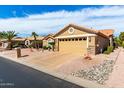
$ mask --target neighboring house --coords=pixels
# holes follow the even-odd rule
[[[13,48],[16,47],[27,48],[28,46],[26,45],[31,45],[31,43],[33,47],[35,45],[33,44],[32,44],[34,40],[34,38],[32,37],[24,38],[20,37],[16,37],[12,39],[12,42]],[[2,39],[1,42],[1,47],[4,48],[6,47],[7,48],[9,44],[8,43],[7,39]],[[39,48],[42,48],[42,39],[45,37],[37,37],[37,44]]]
[[[76,53],[80,53],[87,54],[85,53],[96,54],[102,52],[103,52],[104,49],[111,44],[111,46],[113,42],[111,38],[113,37],[113,30],[96,30],[83,27],[78,26],[73,24],[70,24],[64,28],[54,35],[55,41],[55,48],[57,51],[64,52]]]
[[[16,37],[12,39],[12,43],[13,47],[22,47],[22,48],[26,47],[25,44],[25,40],[27,39],[20,37]],[[1,47],[3,48],[7,48],[9,44],[8,43],[7,39],[2,39],[1,42]]]
[[[50,34],[46,36],[43,38],[43,46],[48,46],[46,47],[50,46],[49,42],[54,42],[54,38],[55,39],[53,34]]]
[[[25,48],[26,47],[25,44],[26,38],[18,37],[16,37],[12,39],[13,48],[14,47],[18,47]]]
[[[26,38],[25,44],[28,45],[33,45],[31,46],[35,47],[34,41],[34,37],[33,36],[31,37]],[[39,36],[38,36],[36,40],[37,42],[37,46],[40,48],[42,48],[43,44],[43,38],[45,37]]]

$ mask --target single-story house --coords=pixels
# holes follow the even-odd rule
[[[25,40],[27,39],[20,37],[16,37],[12,39],[12,43],[13,47],[18,47],[18,46],[23,48],[27,46],[25,46]],[[7,43],[9,43],[7,39],[1,39],[1,47],[4,48],[8,48],[9,46],[9,44]]]
[[[16,37],[12,39],[12,44],[14,49],[14,47],[18,47],[27,48],[29,44],[30,46],[32,43],[33,48],[35,46],[33,42],[34,42],[34,38],[32,37],[24,38],[20,37]],[[39,36],[38,36],[36,40],[37,46],[40,48],[42,48],[43,44],[43,40],[41,40],[45,37]],[[1,47],[3,48],[7,48],[9,44],[8,43],[7,39],[2,39],[1,42]]]
[[[69,25],[65,27],[57,33],[54,35],[55,45],[55,49],[60,52],[64,52],[77,53],[82,53],[87,54],[85,53],[95,54],[103,52],[104,49],[108,47],[106,46],[113,45],[113,31],[112,29],[98,30],[97,30],[90,28],[83,27],[72,24],[69,24]]]
[[[45,47],[52,46],[48,43],[53,42],[54,42],[55,37],[54,39],[54,34],[49,34],[43,38],[43,46],[47,46]]]
[[[25,44],[26,38],[20,37],[16,37],[12,39],[12,43],[13,47],[18,47],[25,48],[26,47]]]

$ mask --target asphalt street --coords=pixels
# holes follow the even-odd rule
[[[0,57],[0,87],[7,88],[80,88],[80,86],[74,84],[69,82],[55,77],[45,73],[26,66],[12,61],[4,58]]]

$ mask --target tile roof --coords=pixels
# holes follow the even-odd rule
[[[108,37],[113,35],[114,31],[113,29],[105,29],[103,30],[99,30],[99,32],[107,36],[108,36]]]
[[[41,40],[45,37],[42,36],[39,36],[38,35],[37,40]],[[27,37],[26,39],[30,40],[34,40],[34,39],[33,35],[32,37]]]
[[[82,31],[84,31],[94,34],[100,35],[100,36],[108,38],[109,36],[113,34],[113,30],[109,29],[103,30],[98,30],[89,28],[83,27],[73,24],[69,24],[69,25],[60,30],[59,32],[54,35],[55,36],[59,35],[61,33],[69,27],[73,27]]]

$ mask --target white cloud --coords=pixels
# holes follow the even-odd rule
[[[33,31],[37,32],[38,34],[42,34],[53,33],[57,32],[61,29],[66,25],[70,23],[74,23],[79,25],[88,27],[92,27],[96,29],[115,29],[115,34],[117,34],[122,31],[124,31],[124,25],[123,27],[124,21],[124,6],[103,6],[105,7],[97,8],[87,8],[75,11],[65,11],[65,10],[53,12],[49,12],[41,14],[29,15],[26,16],[28,17],[16,18],[18,17],[14,18],[4,19],[0,19],[0,30],[3,31],[10,30],[14,30],[17,32],[24,34],[29,34]]]

